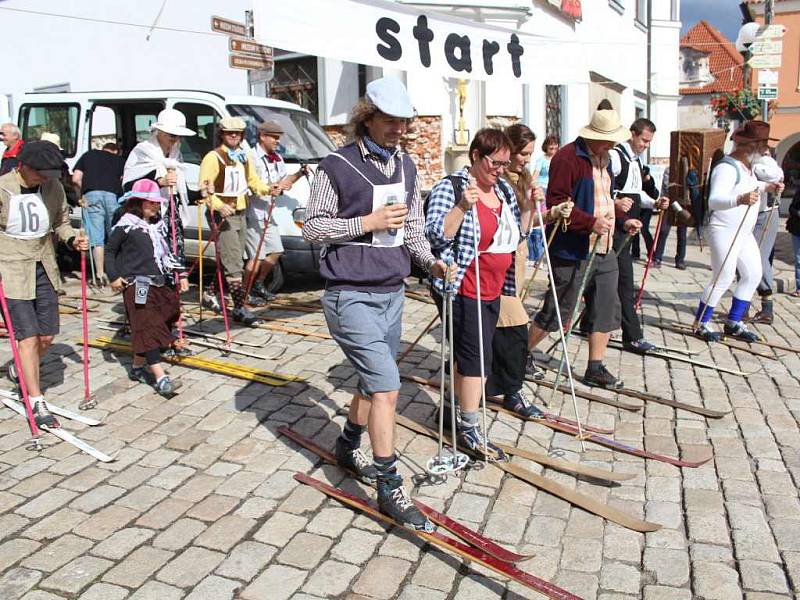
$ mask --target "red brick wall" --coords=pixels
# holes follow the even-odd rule
[[[444,149],[442,145],[442,118],[438,116],[418,116],[412,122],[406,135],[401,142],[402,147],[414,160],[418,170],[422,189],[430,189],[434,183],[444,176]],[[324,128],[336,146],[340,147],[346,143],[345,126],[340,125],[324,126]]]

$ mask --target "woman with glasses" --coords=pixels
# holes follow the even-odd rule
[[[162,197],[166,201],[160,204],[160,218],[158,229],[181,264],[185,266],[184,233],[178,202],[185,207],[189,201],[189,194],[185,179],[183,158],[180,149],[181,137],[194,136],[195,132],[187,128],[185,116],[177,109],[164,109],[159,114],[156,122],[152,125],[150,138],[134,146],[125,163],[122,180],[124,192],[130,192],[135,182],[144,179],[156,181]],[[184,268],[179,271],[179,284],[181,293],[188,290],[188,274]]]
[[[513,258],[520,241],[527,237],[531,220],[531,205],[525,197],[521,208],[510,185],[501,178],[511,163],[512,143],[501,130],[486,128],[478,131],[470,146],[469,155],[471,165],[441,180],[434,186],[430,195],[425,230],[435,256],[446,261],[451,259],[458,269],[451,287],[453,299],[454,346],[452,350],[456,364],[455,391],[459,399],[461,418],[458,428],[458,442],[473,452],[482,452],[486,448],[490,459],[505,460],[502,450],[487,441],[479,425],[479,410],[484,382],[481,376],[490,373],[492,361],[492,342],[499,314],[501,295],[515,296],[516,292]],[[445,289],[443,279],[433,279],[434,298],[441,313]],[[481,341],[483,350],[483,365],[480,360]],[[477,236],[478,256],[474,250]],[[480,278],[476,277],[476,259]]]

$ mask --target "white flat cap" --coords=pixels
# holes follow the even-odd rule
[[[368,84],[366,90],[366,99],[372,103],[382,112],[393,117],[408,118],[413,118],[415,113],[413,105],[404,84],[399,79],[390,77],[385,77],[373,81]]]

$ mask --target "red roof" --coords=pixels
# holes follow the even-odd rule
[[[709,65],[714,81],[702,87],[680,87],[680,94],[685,95],[730,92],[737,92],[743,88],[743,81],[742,70],[743,58],[736,50],[734,46],[724,35],[705,20],[701,20],[697,23],[681,38],[680,43],[681,48],[687,47],[709,53]]]

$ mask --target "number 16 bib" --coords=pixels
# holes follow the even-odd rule
[[[41,238],[49,232],[50,228],[49,214],[40,194],[30,194],[11,195],[9,202],[7,223],[5,233],[13,238],[30,240]]]

